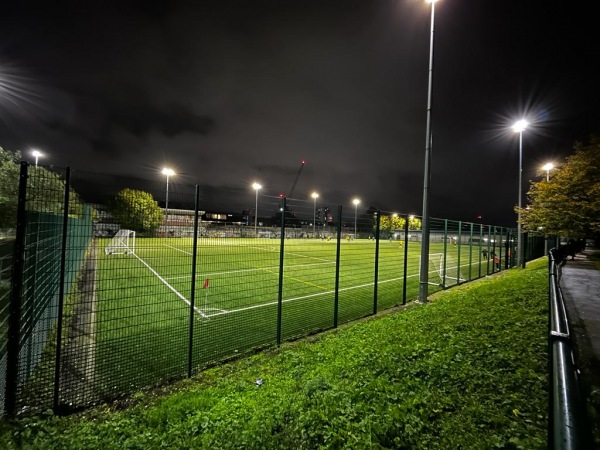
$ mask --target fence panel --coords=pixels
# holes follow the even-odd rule
[[[258,218],[255,226],[242,227],[238,225],[207,225],[208,235],[198,240],[197,301],[205,316],[198,319],[199,339],[194,343],[194,361],[199,365],[232,356],[263,345],[275,343],[277,336],[277,307],[281,227],[267,227],[265,220]],[[258,204],[263,216],[274,213],[279,207],[278,199],[258,195]]]
[[[340,246],[339,289],[339,298],[338,323],[342,323],[369,315],[373,312],[375,273],[375,248],[377,243],[374,237],[374,216],[368,212],[359,214],[357,203],[342,206]]]
[[[282,324],[282,337],[287,338],[302,335],[319,330],[334,327],[334,313],[336,265],[336,234],[328,228],[328,222],[316,224],[316,201],[293,199],[286,199],[286,216],[283,285]]]
[[[79,390],[85,387],[89,395],[80,399],[83,403],[101,398],[111,398],[144,386],[173,378],[180,378],[187,373],[191,296],[192,238],[190,232],[194,225],[194,189],[171,181],[167,198],[165,184],[156,182],[137,185],[137,189],[126,191],[113,187],[110,197],[116,198],[119,192],[120,206],[110,222],[105,220],[102,227],[95,227],[95,236],[88,254],[85,275],[78,298],[73,298],[69,328],[75,334],[69,347],[74,355],[79,352],[84,360],[71,363],[82,367],[75,372],[86,372]],[[203,311],[196,306],[197,316],[203,317]],[[97,216],[106,218],[107,211],[103,210]],[[148,200],[143,192],[154,192]]]
[[[29,171],[23,196],[23,249],[17,252],[21,258],[16,308],[9,307],[6,271],[0,272],[2,290],[0,309],[0,384],[4,396],[15,385],[16,404],[7,405],[13,414],[19,408],[66,410],[125,395],[146,386],[189,376],[207,365],[265,346],[333,327],[415,299],[419,294],[421,246],[421,218],[391,211],[377,211],[358,202],[339,205],[317,196],[285,199],[265,194],[263,189],[240,191],[231,202],[239,205],[239,213],[216,211],[210,204],[212,193],[178,181],[175,176],[159,181],[25,166]],[[514,266],[514,231],[493,226],[432,218],[428,259],[429,293]],[[17,344],[16,375],[10,372],[10,342]],[[8,323],[19,323],[15,341],[8,335]]]
[[[12,277],[12,264],[14,241],[14,229],[11,233],[5,232],[0,235],[0,412],[5,409],[5,397],[7,369],[8,334],[9,328],[9,314],[10,288]]]

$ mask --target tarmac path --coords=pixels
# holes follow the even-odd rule
[[[588,248],[584,252],[578,253],[574,259],[568,259],[562,268],[562,275],[560,281],[560,285],[566,307],[570,329],[575,351],[576,364],[580,371],[580,382],[588,403],[596,444],[600,444],[600,251]]]

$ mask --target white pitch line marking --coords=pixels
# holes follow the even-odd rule
[[[221,312],[214,314],[207,315],[208,318],[229,314],[251,310],[278,304],[277,300],[272,302],[264,303],[236,309],[228,310],[224,310]],[[335,292],[335,290],[330,290],[328,291],[296,297],[288,299],[283,299],[282,303],[290,302],[320,296],[327,295]],[[363,284],[339,289],[339,292],[351,290],[371,286],[375,283],[371,282]],[[397,277],[389,280],[379,281],[378,284],[388,283],[394,281],[402,280],[405,277]],[[409,278],[418,276],[418,274],[406,276]]]
[[[284,252],[285,255],[297,256],[298,257],[314,259],[320,261],[324,261],[329,263],[333,263],[335,262],[324,258],[322,258],[291,252]],[[272,253],[272,250],[268,250],[264,248],[256,246],[252,246],[240,245],[238,244],[239,247],[245,248],[249,248],[259,250],[266,252]],[[189,252],[167,244],[162,244],[163,246],[168,247],[180,252],[184,253],[188,255],[194,255]]]
[[[188,255],[193,256],[193,255],[194,254],[189,252],[178,248],[167,244],[162,244],[163,246],[174,249],[175,250],[184,253]]]
[[[279,269],[279,266],[272,266],[270,267],[264,267],[235,270],[209,273],[204,276],[217,276],[238,273],[250,272]],[[301,264],[286,266],[285,265],[284,269],[288,269],[308,267],[314,266],[335,264],[333,262],[325,262],[321,263]],[[184,279],[191,278],[191,275],[186,275],[184,276],[168,277],[169,280]],[[202,275],[197,275],[197,277],[202,277]]]
[[[136,254],[134,252],[134,256],[143,264],[162,282],[171,290],[181,299],[186,303],[191,306],[191,302],[173,287],[148,264],[143,260]],[[209,317],[196,307],[194,305],[194,310],[204,318]]]

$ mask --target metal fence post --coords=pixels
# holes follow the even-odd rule
[[[8,329],[6,382],[5,387],[5,411],[9,415],[14,417],[16,410],[18,382],[19,348],[21,321],[21,308],[23,281],[24,258],[26,231],[26,203],[28,171],[28,166],[27,162],[21,162],[20,168],[17,210],[16,235],[13,251],[13,267],[12,271]]]
[[[479,253],[478,260],[479,261],[478,268],[478,278],[481,278],[481,266],[482,250],[483,230],[483,224],[480,223],[479,238],[479,242],[478,255]]]
[[[373,296],[374,294],[373,303],[373,314],[377,314],[377,307],[378,285],[378,279],[379,257],[380,229],[380,225],[381,211],[376,211],[376,219],[375,242],[375,255],[374,278],[374,289]]]
[[[446,287],[446,280],[447,258],[447,254],[448,256],[447,250],[448,228],[448,219],[444,219],[444,233],[443,237],[444,241],[443,248],[443,253],[442,284],[442,288],[445,289]]]
[[[199,185],[195,185],[194,223],[193,236],[193,244],[191,275],[192,277],[191,282],[190,305],[189,325],[188,342],[188,366],[187,375],[189,379],[192,375],[193,347],[194,323],[195,302],[196,284],[197,256],[197,248],[199,217],[199,212],[198,208],[199,204]]]
[[[410,215],[408,213],[405,220],[404,235],[404,240],[405,246],[404,244],[403,266],[403,282],[402,301],[403,306],[406,304],[407,288],[407,266],[408,260],[407,262],[408,254],[408,236]]]
[[[458,221],[458,225],[457,244],[457,267],[458,265],[457,272],[457,284],[460,284],[461,280],[461,251],[462,229],[462,221]]]
[[[495,225],[493,228],[493,237],[492,242],[493,240],[492,249],[492,253],[493,257],[492,260],[492,273],[495,273],[497,268],[496,260],[498,257],[496,253],[497,249],[497,229]]]
[[[334,328],[337,328],[338,324],[339,298],[339,283],[340,261],[341,242],[342,216],[342,205],[339,205],[338,208],[337,229],[336,250],[336,262],[335,277],[334,300]]]
[[[487,234],[487,260],[486,275],[490,274],[490,264],[491,251],[490,247],[491,243],[491,225],[488,225]]]
[[[280,254],[279,269],[278,297],[277,312],[277,345],[281,346],[282,322],[282,310],[283,292],[284,270],[284,257],[285,235],[285,215],[287,198],[283,197],[282,201],[281,220]]]
[[[471,221],[470,225],[469,234],[469,273],[468,278],[470,282],[472,279],[472,261],[473,241],[473,233],[474,225]]]
[[[530,248],[529,235],[528,231],[524,233],[522,233],[522,253],[520,256],[522,263],[522,268],[526,268],[526,255]]]
[[[507,269],[511,266],[510,257],[510,231],[507,227],[506,232],[506,242],[504,245],[504,268]]]
[[[66,259],[68,230],[69,208],[70,178],[70,168],[66,167],[65,183],[64,204],[62,230],[59,287],[58,309],[57,316],[57,323],[56,346],[54,379],[53,408],[55,415],[59,413],[60,376],[61,357],[62,345],[63,319],[65,289]]]

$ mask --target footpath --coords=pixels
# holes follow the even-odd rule
[[[600,250],[588,248],[585,251],[577,254],[573,260],[569,257],[562,269],[560,284],[567,311],[568,319],[575,350],[576,363],[581,372],[580,380],[585,394],[588,400],[589,410],[597,444],[600,439]]]

